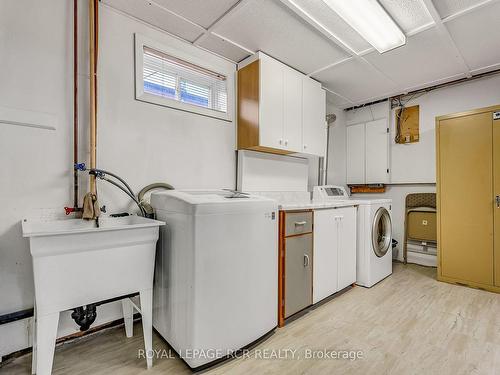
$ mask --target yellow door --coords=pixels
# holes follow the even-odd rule
[[[438,170],[440,205],[440,242],[441,276],[481,284],[494,285],[493,267],[493,172],[492,115],[490,111],[455,118],[441,119],[439,123],[439,172]]]
[[[493,165],[494,171],[493,175],[494,181],[494,193],[495,197],[494,206],[494,230],[495,236],[494,241],[495,279],[495,285],[500,287],[500,206],[500,142],[500,120],[493,120]]]

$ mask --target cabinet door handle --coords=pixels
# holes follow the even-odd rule
[[[301,221],[293,223],[296,225],[294,226],[303,226],[307,224],[307,221]]]
[[[343,216],[335,216],[334,219],[335,221],[339,221],[343,219]]]
[[[285,140],[285,145],[288,145],[288,140]]]
[[[305,143],[303,147],[305,149],[307,149],[307,145]]]
[[[496,207],[499,208],[500,208],[500,195],[496,195],[495,199],[496,201]]]
[[[282,145],[283,144],[283,140],[281,139],[279,139],[279,144]]]
[[[309,256],[306,254],[304,254],[304,267],[308,267],[309,265]]]

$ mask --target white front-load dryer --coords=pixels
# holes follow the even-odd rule
[[[357,249],[357,280],[355,284],[366,287],[370,287],[392,274],[392,227],[391,208],[392,200],[388,199],[381,199],[377,200],[359,200],[357,235],[358,244]]]

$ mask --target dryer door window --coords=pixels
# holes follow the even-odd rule
[[[383,257],[387,252],[392,244],[392,227],[391,218],[389,213],[386,208],[380,207],[375,214],[373,222],[372,231],[372,246],[375,254],[379,257]]]

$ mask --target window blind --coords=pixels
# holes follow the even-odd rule
[[[210,109],[221,112],[227,113],[227,77],[221,74],[212,71],[153,49],[149,47],[143,46],[143,78],[144,92],[193,105]]]

